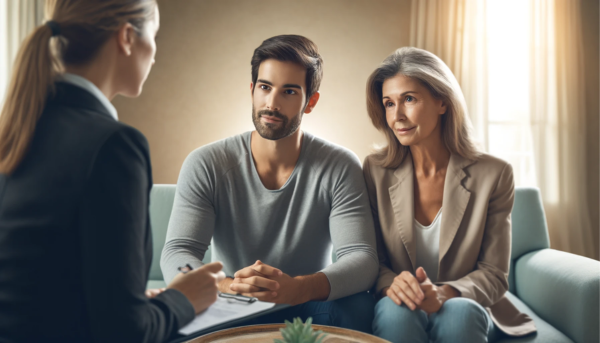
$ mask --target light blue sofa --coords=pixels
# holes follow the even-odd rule
[[[600,298],[600,262],[576,255],[550,249],[546,221],[540,197],[539,190],[532,188],[517,188],[512,216],[512,247],[508,297],[520,310],[533,318],[539,333],[521,338],[504,340],[501,342],[522,343],[551,343],[567,342],[586,343],[599,343]],[[155,185],[151,193],[150,212],[153,234],[154,252],[150,275],[149,288],[165,287],[159,263],[175,193],[175,185]],[[210,247],[203,262],[210,262]]]

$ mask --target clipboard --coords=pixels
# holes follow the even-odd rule
[[[236,326],[250,319],[281,310],[290,306],[285,304],[279,304],[257,301],[241,301],[227,297],[220,296],[215,303],[206,310],[196,316],[194,320],[179,330],[180,337],[170,342],[173,343],[185,342],[196,337],[212,332]]]

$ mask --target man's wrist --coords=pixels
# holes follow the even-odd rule
[[[330,291],[330,286],[329,281],[327,277],[324,273],[319,272],[314,274],[304,276],[300,276],[294,277],[296,284],[297,294],[299,295],[301,303],[304,303],[310,301],[325,301],[329,297]]]

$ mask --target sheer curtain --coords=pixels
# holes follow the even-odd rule
[[[44,0],[0,0],[0,104],[3,100],[6,93],[6,89],[11,73],[12,63],[22,41],[34,28],[43,22],[44,14]]]
[[[592,258],[598,258],[594,242],[591,222],[586,193],[586,154],[585,131],[586,119],[583,52],[580,12],[580,3],[576,0],[531,0],[531,51],[530,72],[531,78],[530,113],[531,127],[538,185],[541,190],[547,217],[551,241],[554,248],[575,253]]]
[[[508,0],[500,3],[494,0],[479,1],[463,0],[413,0],[411,11],[411,45],[431,51],[445,61],[456,76],[463,90],[475,131],[484,149],[513,163],[517,186],[536,186],[540,188],[547,216],[552,247],[593,258],[599,258],[594,244],[589,209],[586,199],[585,130],[585,111],[582,39],[579,0]]]
[[[476,136],[483,148],[487,150],[488,144],[487,138],[488,124],[487,108],[488,104],[487,71],[487,51],[485,43],[486,35],[486,22],[485,17],[486,1],[456,0],[413,0],[411,8],[411,46],[427,50],[435,54],[443,60],[453,72],[462,88],[467,104],[470,117],[474,127]]]

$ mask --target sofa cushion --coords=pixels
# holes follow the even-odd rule
[[[160,267],[160,258],[165,242],[167,229],[173,205],[176,186],[174,185],[167,185],[155,184],[151,191],[149,208],[151,228],[152,228],[153,248],[153,256],[149,279],[152,280],[163,280],[163,276]]]
[[[515,190],[515,202],[511,213],[512,229],[511,227],[512,239],[510,268],[509,279],[509,291],[515,293],[514,270],[514,262],[520,257],[529,252],[550,247],[549,239],[544,211],[539,190],[535,188],[516,187]]]
[[[147,289],[153,289],[162,288],[166,287],[166,283],[164,281],[160,280],[149,280],[147,284]]]
[[[569,338],[545,321],[535,314],[530,308],[514,295],[508,291],[506,295],[515,306],[522,312],[530,316],[534,321],[538,331],[536,333],[522,337],[515,338],[506,336],[495,342],[500,343],[574,343]]]

